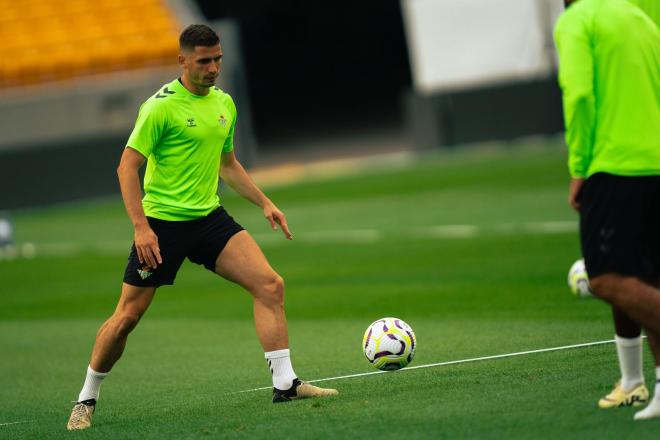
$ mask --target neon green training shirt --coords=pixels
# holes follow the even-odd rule
[[[598,172],[627,176],[660,175],[660,31],[653,21],[638,7],[627,0],[578,0],[561,15],[555,27],[554,35],[560,59],[559,82],[562,89],[566,139],[569,150],[569,170],[572,177],[584,178]]]
[[[656,26],[660,27],[660,1],[656,0],[629,0],[639,7],[655,22]]]
[[[126,145],[147,157],[147,166],[144,178],[144,189],[143,208],[147,216],[170,221],[188,220],[206,216],[220,205],[218,188],[221,153],[233,151],[233,137],[236,118],[236,108],[230,96],[219,89],[211,87],[207,96],[199,96],[188,91],[177,78],[168,84],[142,104],[133,130]]]

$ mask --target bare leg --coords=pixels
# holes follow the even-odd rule
[[[655,360],[655,366],[660,368],[660,333],[656,332],[651,332],[647,330],[648,341]],[[660,278],[657,279],[655,286],[656,288],[660,288]],[[660,376],[656,379],[660,380]]]
[[[634,419],[637,420],[660,418],[660,382],[656,382],[655,388],[653,392],[653,397],[648,406],[643,410],[635,414]],[[658,369],[660,366],[660,333],[654,332],[646,328],[646,332],[648,337],[649,345],[654,356],[656,369],[656,380],[660,381],[660,373],[658,373]]]
[[[625,313],[632,320],[640,324],[650,333],[660,334],[660,290],[633,277],[626,277],[616,274],[604,274],[589,280],[595,294],[599,297]]]
[[[656,366],[660,365],[660,290],[633,277],[624,277],[614,274],[606,274],[594,278],[590,282],[595,294],[622,311],[633,320],[639,323],[645,328],[648,338],[650,347],[654,356]],[[640,420],[660,417],[660,398],[658,394],[658,387],[656,386],[655,395],[648,406],[643,410],[635,414],[635,420]]]
[[[257,244],[246,230],[233,235],[216,260],[215,272],[221,276],[242,286],[253,295],[254,318],[257,335],[264,350],[271,371],[273,382],[273,403],[285,402],[293,399],[337,395],[337,390],[320,388],[300,381],[294,371],[290,361],[287,323],[284,308],[284,281],[271,267]]]
[[[612,306],[616,337],[616,349],[621,376],[620,385],[622,389],[628,391],[633,390],[644,383],[643,362],[643,345],[641,335],[641,327],[624,312],[616,307]]]
[[[257,335],[263,348],[267,352],[288,348],[288,332],[286,318],[284,310],[284,281],[271,267],[257,244],[247,231],[241,231],[231,238],[224,249],[217,258],[215,270],[219,275],[242,286],[252,294],[253,298],[254,318]]]
[[[660,368],[660,333],[647,330],[646,331],[650,348],[653,354],[655,361],[655,366]],[[660,278],[656,283],[656,287],[660,287]]]
[[[128,335],[136,326],[142,316],[150,305],[156,290],[154,287],[137,287],[124,283],[119,301],[113,314],[100,328],[97,335],[91,358],[90,365],[92,369],[98,372],[108,372],[122,355],[125,347]]]
[[[655,365],[656,367],[660,366],[660,334],[654,333],[647,331],[648,342],[655,360]]]

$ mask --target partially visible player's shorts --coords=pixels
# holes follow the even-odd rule
[[[124,275],[124,282],[131,285],[145,287],[154,287],[173,284],[177,273],[185,258],[214,272],[217,258],[231,237],[244,229],[220,206],[207,216],[198,219],[186,221],[168,221],[147,217],[150,226],[157,236],[162,262],[155,270],[150,269],[145,264],[140,264],[134,242],[131,249]]]
[[[580,235],[587,272],[591,278],[607,273],[614,273],[625,276],[634,276],[655,286],[660,280],[660,176],[618,176],[605,173],[596,173],[588,178],[583,185],[579,197],[580,205]]]

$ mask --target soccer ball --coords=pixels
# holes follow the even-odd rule
[[[577,296],[583,298],[593,296],[589,283],[588,276],[585,266],[584,259],[578,259],[571,267],[568,274],[568,284],[572,293]]]
[[[385,317],[374,322],[366,329],[363,339],[363,352],[368,361],[377,369],[388,371],[401,369],[409,364],[413,359],[416,347],[416,338],[412,328],[401,319],[390,317]]]

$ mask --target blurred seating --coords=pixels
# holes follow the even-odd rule
[[[3,56],[0,62],[0,88],[6,88],[68,79],[95,74],[163,65],[171,66],[176,63],[180,25],[164,0],[68,0],[60,2],[47,2],[39,0],[0,0],[0,40],[4,43]]]

